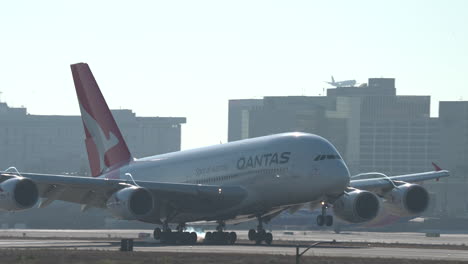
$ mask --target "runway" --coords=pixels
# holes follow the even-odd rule
[[[388,232],[344,232],[337,234],[331,231],[273,231],[274,240],[289,241],[328,241],[335,240],[341,242],[358,242],[381,243],[418,244],[434,244],[463,245],[468,243],[468,234],[441,234],[440,237],[426,237],[425,233],[405,232],[392,233]],[[17,238],[21,237],[28,238],[91,238],[95,239],[122,238],[138,238],[144,234],[148,236],[152,235],[153,230],[119,230],[115,229],[89,230],[81,230],[71,229],[67,230],[45,229],[0,229],[0,237]],[[241,230],[233,230],[236,231],[239,239],[247,239],[247,231]],[[199,236],[204,235],[200,232]]]
[[[445,244],[460,245],[468,241],[468,235],[461,234],[453,235],[443,235],[439,238],[427,238],[424,234],[416,233],[385,233],[363,232],[353,232],[345,234],[334,234],[327,232],[309,232],[291,235],[291,233],[275,232],[275,241],[273,246],[258,246],[248,243],[243,243],[230,246],[205,245],[199,244],[194,246],[176,245],[163,245],[154,242],[149,238],[136,240],[134,248],[135,252],[168,252],[191,253],[213,253],[256,254],[285,255],[295,255],[296,247],[281,241],[294,239],[304,241],[308,239],[318,241],[318,240],[329,241],[334,238],[339,244],[332,246],[325,245],[311,249],[305,255],[314,256],[368,257],[393,258],[405,258],[451,260],[463,260],[468,261],[468,250],[413,248],[399,248],[340,246],[340,242],[349,242],[354,241],[365,242],[402,243],[427,244]],[[8,236],[11,238],[0,238],[0,249],[10,248],[45,249],[89,249],[118,251],[120,247],[119,237],[135,238],[149,232],[149,230],[0,230],[0,236],[4,237]],[[238,232],[241,239],[245,236],[244,232]],[[16,236],[22,238],[12,238]]]

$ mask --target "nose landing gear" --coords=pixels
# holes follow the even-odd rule
[[[329,206],[327,203],[323,202],[322,203],[322,210],[321,215],[318,215],[316,220],[318,226],[324,226],[324,225],[328,226],[332,226],[333,224],[333,216],[331,215],[327,215],[326,212]]]

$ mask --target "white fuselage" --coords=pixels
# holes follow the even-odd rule
[[[335,196],[341,194],[349,184],[349,172],[345,163],[334,146],[322,137],[310,134],[294,132],[244,140],[197,149],[171,153],[139,159],[120,169],[121,178],[126,173],[131,173],[135,180],[225,186],[241,186],[247,191],[247,197],[237,206],[202,214],[179,214],[173,221],[186,222],[215,219],[217,215],[224,215],[231,212],[236,218],[251,217],[256,214],[266,214],[287,206],[309,202],[319,202],[328,196]]]

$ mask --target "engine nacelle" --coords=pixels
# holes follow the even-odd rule
[[[333,204],[333,209],[335,216],[339,217],[339,218],[352,223],[360,223],[372,220],[376,217],[380,209],[380,199],[374,193],[367,191],[360,190],[356,189],[343,195],[337,200]]]
[[[30,179],[22,177],[15,177],[5,181],[0,184],[0,210],[13,211],[17,211],[31,208],[36,204],[39,198],[39,194],[38,189],[35,183]]]
[[[413,216],[420,214],[425,211],[428,207],[429,203],[429,194],[426,189],[422,186],[415,184],[406,183],[399,186],[384,194],[385,202],[385,206],[389,211],[402,217]]]
[[[106,205],[112,215],[118,218],[126,220],[134,220],[138,219],[147,215],[152,211],[153,207],[153,196],[147,189],[139,187],[134,186],[122,189],[114,193],[108,200]]]

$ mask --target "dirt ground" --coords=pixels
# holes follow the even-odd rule
[[[236,264],[261,263],[273,264],[280,263],[295,263],[295,256],[269,255],[218,254],[194,253],[161,253],[139,252],[127,252],[105,251],[92,250],[88,251],[84,250],[14,250],[6,249],[0,251],[0,263],[23,264],[49,264],[53,263],[62,264],[122,264],[126,263],[137,264],[151,264],[155,263],[168,264],[184,264],[188,263],[193,264],[231,263]],[[423,264],[449,263],[453,264],[458,263],[466,263],[461,261],[419,260],[395,259],[365,258],[320,257],[309,256],[301,258],[300,263],[329,264],[341,263],[370,264],[388,264],[392,263],[405,264]]]

